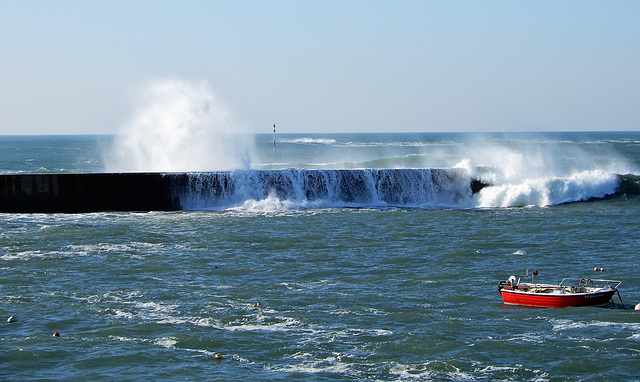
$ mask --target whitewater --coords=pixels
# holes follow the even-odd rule
[[[432,207],[456,208],[546,206],[612,196],[620,190],[620,183],[633,183],[640,172],[638,162],[619,151],[637,142],[636,135],[551,133],[545,134],[306,134],[276,134],[274,125],[274,134],[249,134],[234,118],[229,107],[217,97],[206,82],[194,83],[175,79],[152,82],[138,90],[133,115],[122,126],[112,142],[104,143],[102,168],[97,171],[130,172],[192,173],[187,192],[177,191],[184,209],[219,209],[261,205],[267,199],[293,208],[361,206]],[[471,182],[479,182],[487,187],[470,190]],[[57,171],[40,167],[37,171]]]
[[[472,208],[547,206],[634,193],[640,166],[632,150],[639,140],[636,133],[519,133],[343,134],[251,134],[239,127],[228,107],[212,91],[206,82],[192,83],[180,80],[155,81],[138,90],[133,115],[121,126],[118,135],[79,138],[80,148],[64,147],[64,137],[6,138],[1,141],[0,173],[112,172],[116,173],[147,172],[166,174],[189,174],[188,184],[174,192],[183,209],[220,209],[262,205],[267,201],[291,208],[343,207]]]
[[[224,159],[209,162],[209,171],[191,171],[188,188],[179,194],[184,209],[220,209],[247,206],[268,205],[267,200],[291,208],[336,207],[379,207],[470,208],[545,206],[609,197],[621,192],[621,183],[637,183],[638,163],[617,151],[626,145],[635,143],[635,138],[620,139],[592,134],[549,133],[542,134],[337,134],[332,137],[323,136],[284,134],[278,137],[275,159],[271,157],[271,135],[262,134],[249,139],[233,139],[244,143],[237,151],[250,154],[251,161],[246,167],[222,171],[216,168],[226,166]],[[119,171],[150,171],[152,167],[118,167]],[[471,190],[471,182],[481,182],[480,190]],[[625,193],[636,193],[638,189],[626,187]],[[162,163],[172,162],[168,157]]]
[[[269,134],[235,137],[225,144],[232,158],[228,162],[225,155],[211,157],[197,167],[201,171],[186,171],[180,162],[181,156],[163,149],[153,139],[145,144],[144,152],[156,151],[153,155],[161,164],[176,163],[177,167],[161,171],[137,161],[120,157],[116,165],[113,157],[105,154],[117,148],[121,157],[127,151],[120,147],[122,136],[5,138],[5,174],[82,173],[110,172],[123,173],[146,173],[155,171],[175,180],[174,198],[183,210],[216,210],[273,205],[282,208],[370,207],[375,208],[478,208],[548,206],[638,193],[638,162],[632,157],[626,157],[624,151],[636,144],[636,138],[631,132],[625,137],[620,133],[548,133],[535,134],[336,134],[331,137],[307,135],[283,134],[278,136],[277,151],[272,154],[273,143]],[[83,160],[65,155],[85,155],[74,151],[66,154],[65,140],[78,140],[83,150],[95,144],[94,158]],[[12,158],[10,142],[20,143],[25,140],[27,153],[32,145],[34,157],[20,163],[20,157]],[[56,158],[50,163],[38,165],[48,159],[37,157],[48,154],[37,143],[43,139],[51,140],[47,147]],[[238,155],[247,160],[245,165],[237,166]]]

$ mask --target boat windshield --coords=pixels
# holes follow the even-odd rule
[[[617,289],[621,282],[616,280],[594,279],[567,278],[566,278],[564,278],[558,286],[585,286],[597,288],[604,288]]]

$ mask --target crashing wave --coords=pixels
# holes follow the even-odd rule
[[[303,207],[310,203],[316,206],[338,207],[345,206],[364,206],[377,207],[390,206],[413,207],[451,207],[464,208],[473,206],[471,179],[467,172],[461,169],[382,169],[336,170],[288,169],[271,171],[243,170],[227,172],[192,173],[186,178],[181,178],[182,184],[176,188],[176,196],[182,209],[191,210],[227,208],[244,204],[248,201],[274,198]]]
[[[474,172],[465,167],[443,169],[352,169],[332,170],[305,169],[267,170],[241,170],[222,172],[184,173],[90,173],[80,174],[58,173],[0,175],[0,212],[72,212],[117,211],[216,210],[244,208],[248,210],[269,210],[340,207],[456,208],[546,206],[602,198],[636,196],[640,195],[640,177],[633,175],[618,175],[598,170],[577,172],[568,176],[525,177],[520,181],[497,182],[484,179],[492,179],[491,168],[479,168]]]
[[[566,177],[554,176],[524,179],[518,182],[496,184],[483,180],[491,169],[478,169],[473,177],[468,169],[451,168],[447,169],[387,169],[331,170],[292,169],[271,171],[249,170],[225,172],[190,173],[187,178],[183,178],[175,196],[181,208],[187,210],[220,209],[245,205],[255,205],[260,201],[271,201],[270,205],[275,205],[285,208],[350,207],[390,207],[449,208],[475,208],[545,206],[598,199],[620,195],[640,195],[640,177],[632,175],[619,175],[599,170],[577,172]]]
[[[477,207],[512,207],[557,205],[565,203],[582,201],[614,195],[619,189],[620,179],[618,175],[599,170],[583,171],[564,177],[554,176],[524,179],[518,182],[493,185],[482,189],[477,196]]]

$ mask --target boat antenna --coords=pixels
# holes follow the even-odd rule
[[[276,124],[273,124],[273,162],[275,162],[276,156]]]
[[[538,274],[538,270],[533,270],[532,273],[532,284],[535,284],[535,278]]]

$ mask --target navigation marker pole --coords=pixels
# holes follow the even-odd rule
[[[273,161],[275,164],[276,156],[276,124],[273,124]]]

